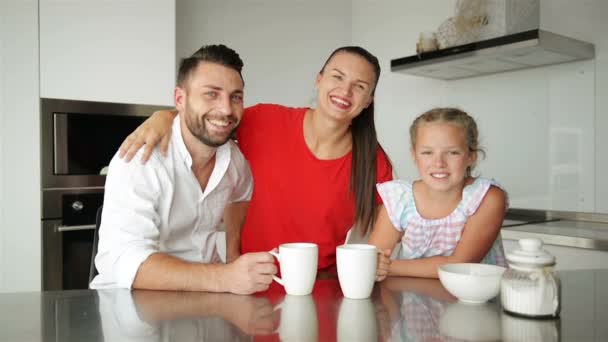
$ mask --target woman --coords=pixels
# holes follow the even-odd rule
[[[380,74],[380,67],[377,58],[361,47],[341,47],[331,54],[318,74],[315,83],[318,95],[316,108],[291,108],[278,105],[261,104],[246,108],[237,133],[239,146],[251,166],[255,187],[241,235],[241,252],[267,251],[287,242],[313,242],[319,245],[319,271],[332,271],[335,267],[335,248],[344,242],[351,226],[364,235],[374,222],[377,206],[382,203],[374,184],[392,179],[392,166],[377,140],[374,122],[374,93]],[[131,159],[139,148],[146,143],[143,159],[147,157],[162,137],[161,149],[165,151],[171,122],[176,113],[158,112],[126,139],[121,148],[121,156]]]

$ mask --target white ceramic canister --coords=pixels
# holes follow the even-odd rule
[[[528,238],[519,240],[519,249],[509,252],[506,256],[509,267],[503,274],[501,281],[501,303],[504,310],[508,313],[535,318],[545,318],[558,317],[560,310],[561,288],[559,277],[554,271],[555,257],[542,248],[542,240],[535,238]]]

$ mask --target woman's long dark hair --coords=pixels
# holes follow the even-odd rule
[[[351,165],[350,190],[355,199],[355,231],[360,233],[363,237],[369,230],[374,223],[376,207],[375,186],[377,179],[377,151],[380,146],[378,142],[376,132],[374,120],[374,103],[373,99],[369,106],[353,119],[351,124],[352,146],[352,161]],[[321,74],[330,60],[338,53],[348,53],[357,55],[363,58],[373,66],[375,73],[375,81],[371,96],[373,96],[380,76],[380,65],[378,59],[365,49],[357,46],[341,47],[333,51],[321,69]]]

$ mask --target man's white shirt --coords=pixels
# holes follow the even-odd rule
[[[99,235],[98,253],[95,262],[99,273],[90,284],[91,288],[131,287],[139,266],[153,253],[162,252],[188,261],[209,263],[220,261],[217,247],[219,239],[225,239],[225,235],[218,230],[227,203],[250,200],[253,189],[252,175],[247,162],[234,142],[230,141],[217,148],[215,165],[204,192],[191,169],[192,159],[184,143],[180,127],[181,116],[173,121],[171,138],[166,157],[162,156],[157,147],[146,164],[140,163],[142,149],[130,164],[115,155],[110,164],[105,186],[104,204]]]

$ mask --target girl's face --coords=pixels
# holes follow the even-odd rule
[[[349,123],[367,107],[369,106],[373,99],[372,93],[374,89],[376,76],[373,66],[361,56],[346,52],[337,52],[330,60],[316,79],[316,86],[318,90],[318,106],[322,112],[337,121],[342,122]]]
[[[443,122],[434,122],[432,123],[423,123],[418,127],[415,139],[415,145],[411,152],[419,173],[423,182],[433,190],[442,191],[448,191],[452,190],[461,191],[468,167],[473,165],[476,159],[476,153],[471,153],[466,142],[465,132],[463,128],[456,125]]]

